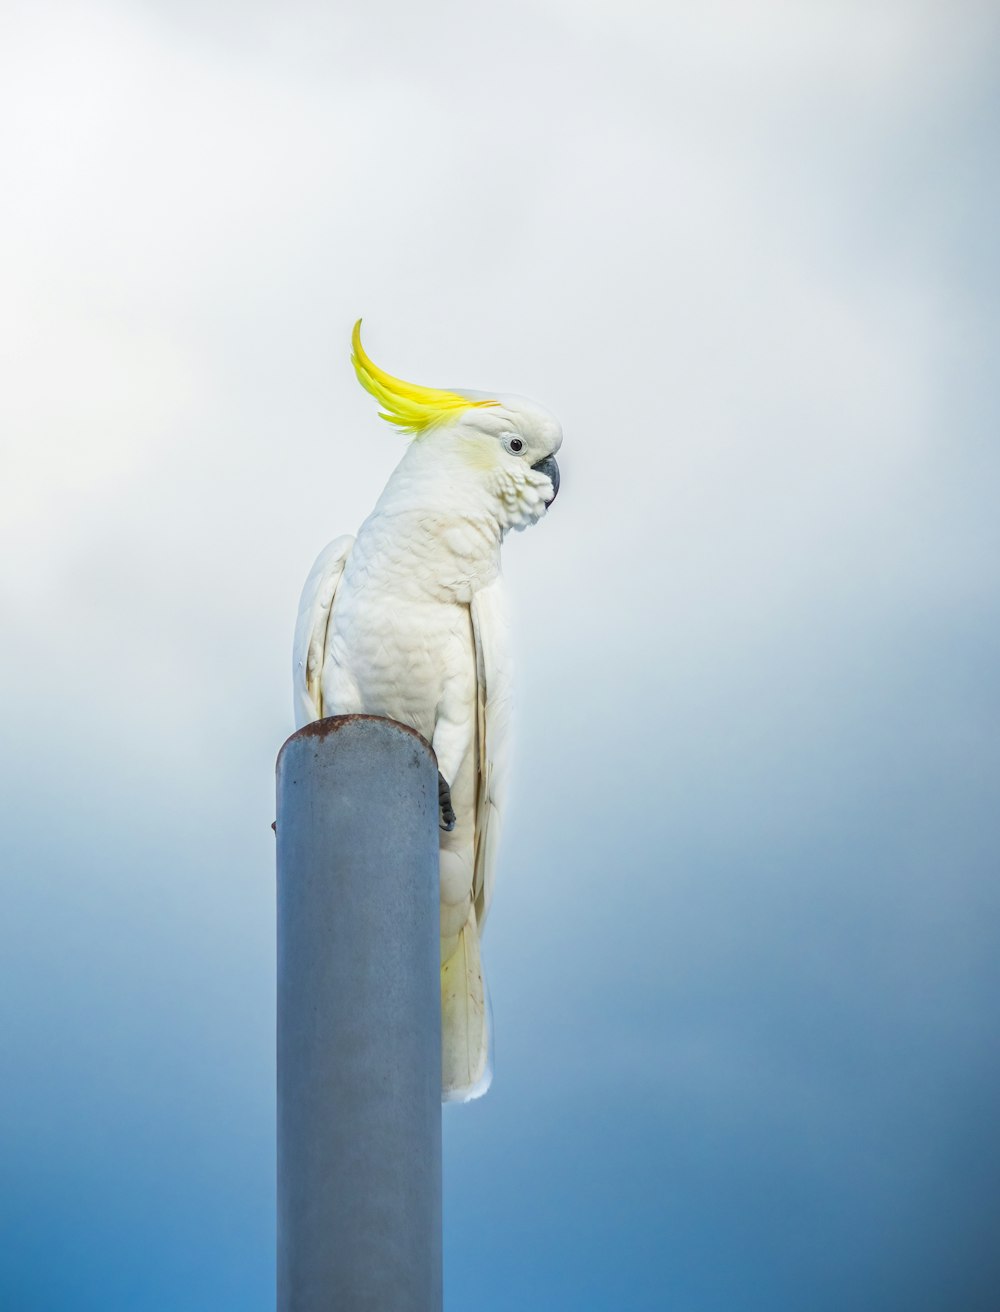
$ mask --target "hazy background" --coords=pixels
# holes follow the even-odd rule
[[[319,548],[363,519],[403,447],[350,374],[348,333],[360,313],[374,359],[413,380],[535,395],[564,420],[563,492],[548,522],[506,544],[519,656],[516,778],[487,949],[497,1031],[495,1088],[480,1104],[446,1110],[446,1282],[450,1309],[988,1312],[998,1301],[1000,884],[998,309],[1000,11],[990,3],[642,3],[429,4],[33,3],[7,3],[0,18],[0,383],[3,671],[0,1306],[21,1312],[261,1312],[273,1306],[273,757],[290,728],[289,647],[299,588]]]

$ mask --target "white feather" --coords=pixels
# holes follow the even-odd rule
[[[512,701],[512,673],[509,652],[506,589],[499,576],[493,583],[472,595],[471,610],[476,650],[477,678],[479,774],[477,803],[473,894],[478,926],[481,933],[491,903],[495,877],[496,857],[506,793]]]
[[[335,539],[320,553],[304,585],[299,604],[293,647],[293,691],[296,728],[323,717],[321,678],[325,656],[327,631],[337,589],[355,539],[349,534]]]

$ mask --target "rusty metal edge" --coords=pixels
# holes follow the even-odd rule
[[[280,766],[281,759],[287,747],[296,740],[312,737],[323,738],[355,722],[372,721],[387,723],[415,739],[428,753],[437,768],[436,756],[430,743],[417,731],[410,726],[385,716],[356,713],[324,717],[304,725],[288,737],[279,750],[276,760],[276,771]]]

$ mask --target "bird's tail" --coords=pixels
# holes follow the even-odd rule
[[[459,934],[457,946],[441,968],[442,1044],[442,1101],[468,1101],[486,1093],[492,1078],[490,1055],[490,1025],[488,999],[481,962],[478,926],[474,907],[470,907],[468,920]]]

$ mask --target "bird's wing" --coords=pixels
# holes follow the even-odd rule
[[[335,595],[355,539],[349,534],[334,540],[320,553],[305,583],[300,600],[295,632],[293,654],[293,679],[295,723],[298,728],[323,716],[321,680],[326,648],[327,632]]]
[[[501,817],[505,800],[511,716],[511,671],[508,650],[508,626],[503,581],[499,579],[472,595],[471,609],[477,661],[479,774],[477,796],[473,892],[478,926],[482,929],[491,902]]]

